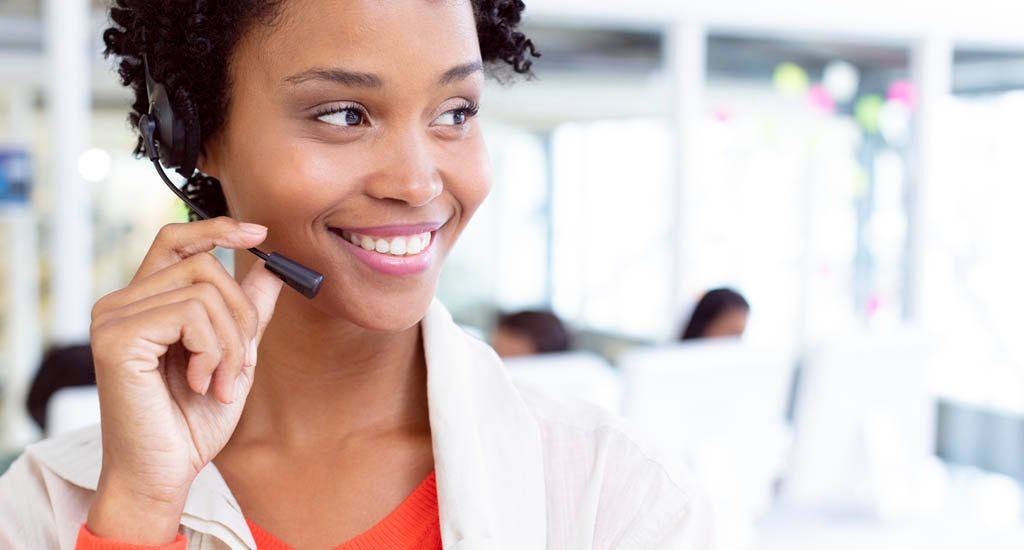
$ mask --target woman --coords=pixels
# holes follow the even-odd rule
[[[517,0],[175,1],[118,0],[106,38],[109,52],[122,57],[121,76],[136,91],[132,122],[148,107],[139,59],[144,47],[154,78],[165,83],[176,102],[197,108],[203,135],[200,171],[188,187],[204,207],[230,217],[164,227],[129,285],[102,298],[94,307],[91,333],[102,409],[102,428],[32,446],[3,480],[0,540],[6,548],[131,548],[135,545],[200,548],[436,548],[448,549],[703,548],[707,521],[690,484],[651,459],[612,418],[583,407],[563,408],[512,387],[492,350],[460,331],[433,295],[444,258],[489,190],[488,161],[476,115],[482,92],[484,64],[508,62],[516,73],[529,73],[532,44],[516,29],[524,6]],[[280,251],[325,275],[324,288],[313,301],[286,289],[243,249],[258,245]],[[217,246],[236,249],[234,278],[206,252]]]
[[[740,337],[744,334],[750,311],[749,303],[741,294],[734,290],[727,288],[717,288],[706,292],[697,303],[684,331],[680,336],[680,340],[690,340],[708,338],[735,338]]]
[[[514,313],[500,314],[491,335],[490,342],[493,349],[502,358],[568,351],[570,346],[569,334],[559,317],[549,310],[525,310]]]

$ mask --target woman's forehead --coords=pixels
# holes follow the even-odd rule
[[[395,77],[408,79],[419,74],[429,78],[451,67],[481,59],[472,5],[468,0],[292,0],[283,4],[279,16],[272,25],[256,29],[241,43],[235,59],[238,64],[256,63],[269,81],[263,84],[280,85],[295,81],[298,75],[325,68],[341,68],[354,74],[377,75],[383,82]]]

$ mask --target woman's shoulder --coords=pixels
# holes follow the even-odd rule
[[[692,484],[693,478],[688,473],[682,460],[676,460],[662,453],[648,435],[640,432],[625,418],[602,407],[583,400],[562,398],[529,385],[517,385],[517,389],[536,420],[541,433],[545,451],[551,454],[569,453],[581,460],[600,462],[609,466],[624,467],[640,471],[649,470],[664,476],[665,480],[684,490]]]
[[[710,519],[706,497],[700,485],[682,459],[662,454],[652,441],[619,415],[585,401],[559,398],[529,386],[519,386],[519,391],[537,421],[545,457],[545,484],[548,492],[550,527],[587,520],[593,525],[594,547],[609,547],[614,540],[616,548],[708,548],[710,544]]]
[[[0,548],[61,548],[73,546],[78,527],[85,519],[91,494],[95,490],[101,459],[101,445],[98,425],[65,434],[29,445],[0,478]]]
[[[80,488],[94,490],[97,486],[102,460],[102,445],[100,427],[96,424],[41,440],[28,446],[18,460],[24,462],[24,467],[37,468]]]

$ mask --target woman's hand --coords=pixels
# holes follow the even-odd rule
[[[174,540],[187,494],[195,477],[225,446],[236,426],[253,380],[257,346],[272,315],[283,283],[258,261],[239,284],[209,252],[216,246],[238,249],[256,246],[267,238],[265,227],[223,218],[163,226],[129,286],[102,297],[92,310],[91,341],[101,405],[103,460],[98,492],[89,513],[88,526],[95,535],[140,544],[161,544]]]

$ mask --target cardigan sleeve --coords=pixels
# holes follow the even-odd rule
[[[187,541],[183,535],[178,534],[173,542],[163,545],[138,545],[100,538],[92,533],[84,523],[80,528],[78,538],[76,544],[76,550],[185,550]]]
[[[59,535],[55,518],[53,499],[46,481],[45,472],[41,465],[24,452],[0,478],[0,548],[60,548]]]
[[[702,488],[685,468],[667,468],[663,462],[653,459],[631,440],[616,433],[616,444],[610,446],[602,461],[604,468],[601,490],[602,496],[598,509],[594,537],[595,547],[616,550],[672,549],[677,550],[707,550],[713,547],[713,522],[708,499]]]

